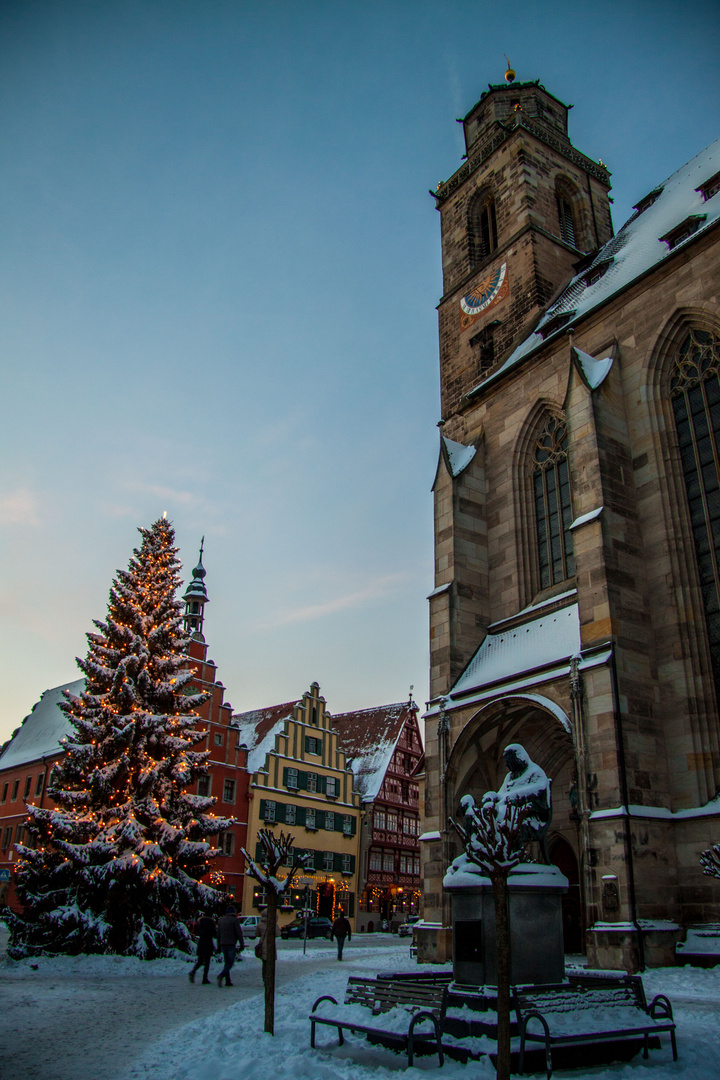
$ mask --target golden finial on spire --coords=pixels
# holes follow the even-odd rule
[[[512,68],[509,59],[505,53],[505,58],[507,62],[507,69],[505,73],[505,79],[508,83],[512,83],[515,79],[516,75],[515,71]]]

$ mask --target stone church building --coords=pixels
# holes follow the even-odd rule
[[[445,869],[460,848],[446,824],[464,794],[497,789],[505,774],[502,750],[518,741],[554,781],[550,857],[571,881],[563,912],[567,948],[587,947],[591,965],[635,969],[646,964],[671,963],[688,927],[720,921],[720,882],[703,875],[698,855],[720,838],[720,410],[720,140],[640,199],[630,220],[614,236],[609,203],[610,173],[571,145],[567,107],[537,82],[508,82],[490,87],[463,120],[466,160],[434,193],[442,230],[443,294],[439,307],[441,394],[440,454],[435,481],[435,586],[430,598],[431,694],[427,715],[425,831],[421,844],[425,884],[422,956],[444,961],[449,949],[449,909],[441,886]]]

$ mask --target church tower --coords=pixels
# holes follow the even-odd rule
[[[204,615],[205,604],[209,602],[205,582],[206,571],[202,563],[204,536],[201,542],[198,564],[192,571],[192,577],[183,596],[185,603],[184,624],[185,630],[201,641],[205,640],[203,635]]]
[[[608,196],[610,174],[602,163],[593,161],[575,149],[568,136],[568,108],[537,82],[514,82],[514,73],[508,68],[505,84],[490,85],[462,122],[466,146],[465,163],[432,193],[441,216],[443,293],[439,306],[442,417],[447,423],[446,434],[463,442],[477,434],[472,421],[473,391],[502,361],[517,340],[529,332],[558,289],[576,272],[575,268],[613,236]]]

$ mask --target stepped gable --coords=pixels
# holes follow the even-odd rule
[[[263,766],[266,754],[274,748],[275,736],[282,732],[285,721],[292,719],[294,708],[300,702],[296,699],[287,703],[270,706],[233,715],[230,725],[238,730],[238,743],[248,746],[248,768],[251,773],[256,771]]]

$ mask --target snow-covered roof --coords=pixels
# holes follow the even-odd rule
[[[0,757],[0,769],[18,766],[38,760],[44,757],[51,757],[62,751],[60,740],[70,734],[72,729],[68,719],[58,706],[64,699],[63,691],[68,690],[73,696],[78,696],[84,688],[85,680],[81,678],[72,682],[45,691]]]
[[[555,663],[580,653],[581,647],[579,609],[577,603],[541,615],[506,630],[488,634],[451,691],[453,697],[511,677]]]
[[[292,719],[294,709],[298,701],[290,702],[237,714],[232,717],[231,724],[239,730],[238,743],[248,746],[248,768],[250,772],[255,772],[262,768],[267,754],[274,749],[276,736],[282,732],[286,721]]]
[[[720,217],[720,192],[705,200],[701,187],[720,170],[720,138],[677,171],[638,204],[638,209],[622,228],[570,282],[556,301],[550,306],[534,331],[511,354],[496,372],[486,378],[480,385],[484,388],[498,379],[544,343],[557,316],[566,316],[555,332],[564,332],[585,316],[713,226]],[[689,218],[697,228],[672,247],[665,239]]]
[[[411,700],[349,713],[333,715],[332,722],[338,734],[340,748],[345,752],[348,764],[355,776],[357,787],[365,801],[372,801],[377,797],[396,746],[401,731],[408,720],[414,719],[418,707]]]

